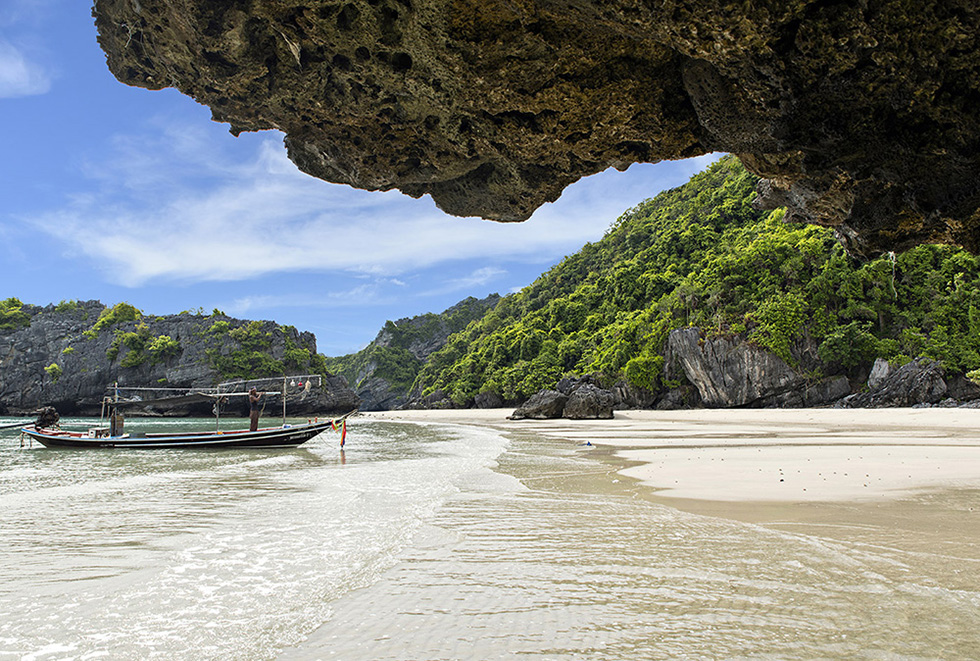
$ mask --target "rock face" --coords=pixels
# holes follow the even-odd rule
[[[939,402],[948,396],[949,389],[945,380],[944,370],[938,362],[924,358],[919,358],[891,372],[869,391],[853,395],[845,400],[842,405],[853,408],[862,407],[900,407],[921,404],[933,404]]]
[[[919,242],[949,242],[980,250],[980,113],[975,112],[980,86],[980,13],[974,0],[882,0],[848,3],[802,0],[773,3],[733,3],[720,0],[670,0],[646,3],[629,0],[292,0],[247,3],[200,0],[98,0],[93,11],[109,67],[121,82],[153,89],[173,87],[211,107],[215,121],[229,122],[233,133],[272,128],[284,131],[290,157],[305,173],[368,190],[398,189],[414,197],[428,193],[447,213],[519,221],[579,178],[608,168],[722,151],[738,154],[749,169],[765,178],[759,188],[763,206],[788,206],[790,219],[834,226],[850,251],[861,254],[901,249]]]
[[[327,359],[335,363],[346,362],[347,371],[343,372],[354,385],[362,402],[361,411],[392,410],[406,405],[410,407],[426,407],[419,392],[409,392],[417,371],[430,355],[444,346],[452,333],[462,330],[471,321],[480,317],[499,302],[501,296],[493,294],[483,299],[469,297],[438,314],[429,313],[386,323],[373,342],[357,354],[337,359]],[[406,365],[415,369],[405,381]],[[396,383],[392,373],[397,371],[403,383]]]
[[[357,390],[358,396],[361,401],[361,409],[365,411],[380,411],[396,409],[405,401],[405,394],[393,386],[388,380],[373,376],[367,376],[357,383]],[[375,365],[368,364],[368,370],[374,369]]]
[[[880,358],[871,371],[870,391],[852,394],[848,377],[840,375],[814,381],[798,373],[779,357],[741,338],[732,336],[704,337],[698,328],[681,328],[668,335],[665,380],[673,385],[656,392],[633,392],[628,383],[616,383],[611,390],[603,389],[596,375],[562,378],[554,388],[539,391],[513,412],[512,419],[545,419],[556,418],[581,419],[612,418],[614,409],[635,407],[662,410],[699,407],[720,408],[754,407],[763,408],[812,407],[832,405],[843,407],[955,406],[980,407],[980,387],[960,374],[946,375],[940,363],[922,357],[897,369]],[[808,347],[801,347],[799,353],[809,353]]]
[[[92,330],[106,307],[95,300],[68,305],[24,306],[31,318],[28,326],[0,331],[0,405],[12,413],[27,413],[43,405],[53,405],[63,414],[99,415],[106,388],[114,382],[123,387],[207,387],[226,380],[218,367],[236,364],[275,365],[292,373],[311,373],[310,360],[316,353],[315,336],[270,322],[250,322],[219,315],[205,316],[186,313],[161,317],[148,316]],[[358,406],[358,398],[341,377],[327,376],[319,388],[294,392],[287,397],[287,411],[292,414],[346,412]],[[210,414],[211,404],[198,409],[158,409],[144,413],[169,414]],[[244,401],[226,407],[230,411],[244,408]],[[158,341],[165,336],[170,342]]]
[[[888,360],[877,358],[872,367],[867,380],[867,385],[870,390],[878,388],[887,378],[893,370]]]
[[[538,392],[515,410],[509,419],[552,419],[556,418],[579,419],[611,419],[616,401],[614,392],[602,388],[595,376],[587,375],[579,377],[564,378],[559,381],[554,390],[546,389]]]
[[[570,419],[612,419],[615,400],[613,393],[590,384],[586,384],[574,390],[569,396],[562,413],[562,417]]]
[[[471,320],[479,318],[498,303],[501,297],[497,294],[492,294],[482,299],[468,297],[438,314],[429,313],[386,323],[370,346],[380,347],[403,347],[416,359],[423,362],[433,353],[443,347],[451,334],[465,327]]]
[[[490,392],[486,392],[482,393],[478,393],[474,399],[474,408],[483,409],[490,409],[499,408],[504,406],[504,401],[502,397],[496,393]]]
[[[703,339],[699,330],[695,328],[673,330],[668,337],[667,362],[680,365],[688,381],[697,387],[703,406],[718,408],[740,407],[801,406],[817,406],[831,402],[849,394],[850,389],[846,378],[840,377],[812,384],[797,373],[780,358],[765,350],[736,337],[718,337]]]
[[[569,397],[561,392],[554,390],[542,390],[534,395],[511,415],[510,419],[516,420],[525,419],[552,419],[561,417]]]

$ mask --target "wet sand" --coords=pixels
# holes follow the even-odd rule
[[[761,524],[780,529],[859,541],[866,535],[878,543],[893,530],[897,542],[906,549],[943,547],[968,557],[980,557],[980,517],[973,511],[980,502],[980,409],[784,409],[653,411],[617,411],[613,420],[506,420],[512,410],[399,411],[367,414],[382,419],[487,426],[508,433],[530,433],[568,442],[573,447],[591,443],[597,456],[616,463],[620,473],[641,483],[640,495],[684,511]]]
[[[393,659],[588,658],[597,660],[707,658],[980,658],[980,571],[980,436],[974,430],[980,418],[977,411],[943,410],[841,411],[837,410],[620,412],[610,421],[508,421],[509,410],[372,412],[371,419],[492,429],[511,440],[490,471],[458,484],[459,493],[426,519],[426,528],[380,580],[332,604],[333,615],[301,644],[282,652],[281,659],[292,661],[350,658]]]
[[[738,502],[833,502],[895,499],[927,489],[948,487],[980,488],[980,409],[784,409],[762,410],[620,411],[613,420],[538,420],[507,421],[508,410],[412,411],[370,413],[370,417],[489,426],[502,431],[531,432],[573,443],[612,447],[616,455],[634,464],[622,472],[643,482],[664,498]]]

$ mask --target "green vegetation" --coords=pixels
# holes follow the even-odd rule
[[[359,353],[338,357],[325,359],[327,370],[345,377],[350,385],[356,388],[365,376],[372,376],[385,379],[396,391],[407,392],[412,385],[423,363],[412,355],[405,347],[370,345]]]
[[[207,333],[216,336],[226,335],[238,344],[238,348],[224,355],[220,349],[212,347],[205,350],[210,366],[221,374],[222,378],[248,378],[283,375],[286,370],[282,362],[273,358],[268,352],[272,344],[272,333],[262,330],[263,322],[253,321],[243,326],[232,328],[228,322],[219,320],[213,323]]]
[[[179,355],[181,348],[179,342],[166,335],[152,337],[149,328],[146,323],[141,323],[131,332],[116,331],[114,340],[105,354],[110,362],[115,360],[124,346],[127,350],[120,364],[123,367],[138,367],[146,362],[157,363]]]
[[[181,351],[181,344],[167,335],[161,335],[152,340],[147,347],[152,357],[156,360],[165,360],[179,355]]]
[[[243,378],[252,378],[284,375],[284,370],[283,364],[265,353],[258,351],[236,351],[229,355],[225,356],[214,350],[210,349],[206,351],[210,365],[226,379]]]
[[[79,308],[80,306],[77,300],[62,300],[55,306],[54,311],[58,313],[69,313],[73,312]]]
[[[48,375],[51,379],[53,383],[57,383],[63,373],[62,369],[57,363],[53,363],[43,369]]]
[[[29,326],[31,322],[31,316],[23,310],[23,303],[18,299],[12,297],[4,300],[0,300],[0,330],[11,330]]]
[[[501,300],[495,309],[453,336],[420,370],[414,386],[425,394],[442,387],[458,404],[465,404],[482,391],[496,392],[508,400],[522,399],[568,374],[597,373],[607,381],[623,378],[638,387],[661,388],[665,343],[671,329],[695,325],[709,334],[736,334],[772,351],[797,369],[812,376],[850,372],[880,356],[903,363],[921,355],[939,360],[950,370],[969,371],[980,367],[980,265],[977,258],[955,247],[927,245],[860,264],[847,255],[826,228],[785,224],[782,210],[764,212],[752,208],[756,180],[735,158],[726,157],[681,187],[658,195],[623,214],[602,239],[565,259],[524,290]],[[802,350],[805,346],[818,347],[819,362]]]
[[[206,332],[212,335],[218,335],[228,333],[230,329],[230,325],[228,321],[222,320],[218,320],[213,323]]]
[[[104,309],[100,314],[99,318],[91,328],[82,334],[89,338],[94,339],[100,331],[109,329],[121,323],[136,321],[142,317],[142,311],[127,303],[122,302],[117,304],[113,307]]]
[[[249,378],[275,376],[301,372],[326,373],[323,357],[296,343],[292,338],[299,334],[293,326],[279,326],[270,331],[264,330],[265,324],[259,320],[235,327],[230,320],[220,319],[213,322],[202,335],[207,346],[205,353],[210,367],[218,372],[223,379]],[[279,346],[280,334],[284,349],[281,359],[273,358],[273,346]],[[215,315],[224,314],[216,310]],[[234,343],[229,347],[229,340]]]
[[[289,336],[285,336],[285,343],[286,347],[283,359],[284,365],[287,371],[299,371],[304,369],[311,364],[313,357],[309,349],[297,346]]]
[[[252,321],[243,326],[237,327],[229,331],[229,336],[240,344],[243,349],[251,351],[256,351],[269,348],[271,344],[272,334],[262,330],[262,323],[258,321]]]
[[[73,346],[68,346],[62,350],[62,354],[67,355],[73,353],[74,353],[75,350]]]
[[[124,367],[136,367],[142,364],[147,358],[145,350],[150,338],[149,327],[144,323],[138,324],[135,331],[128,332],[116,331],[114,340],[105,354],[110,362],[115,360],[118,356],[122,347],[129,349],[120,364]]]
[[[396,392],[408,392],[423,365],[423,361],[416,357],[420,347],[441,339],[465,328],[472,322],[482,317],[486,310],[486,303],[470,297],[440,314],[428,313],[398,323],[387,321],[381,335],[381,342],[373,343],[360,352],[340,357],[324,359],[325,370],[344,376],[355,389],[360,381],[368,375],[385,379]]]

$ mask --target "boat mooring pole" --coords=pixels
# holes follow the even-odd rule
[[[283,417],[282,424],[285,428],[286,420],[286,379],[285,375],[283,379],[282,392],[282,410],[283,408],[282,419]]]

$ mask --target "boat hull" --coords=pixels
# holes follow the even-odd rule
[[[131,436],[93,438],[81,433],[47,429],[23,428],[23,433],[48,448],[73,448],[77,449],[100,448],[162,449],[189,448],[217,449],[222,448],[273,448],[296,447],[333,427],[333,421],[292,426],[261,429],[256,431],[196,432],[173,434],[150,434]]]

